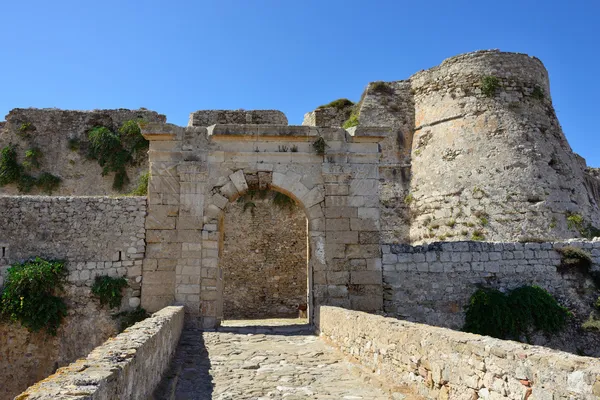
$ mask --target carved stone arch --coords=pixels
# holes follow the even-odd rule
[[[381,150],[379,142],[390,134],[389,128],[356,127],[349,129],[278,125],[228,124],[203,125],[207,121],[184,128],[168,124],[143,124],[143,135],[150,143],[149,155],[150,173],[146,222],[146,253],[143,262],[142,307],[152,312],[173,303],[185,305],[187,314],[194,320],[199,317],[203,328],[214,328],[220,322],[220,234],[219,219],[228,203],[247,190],[249,185],[268,186],[293,198],[304,210],[308,220],[309,269],[310,315],[312,322],[317,322],[319,305],[331,305],[371,312],[382,311],[383,303],[379,183],[379,173]],[[324,144],[319,152],[314,145],[319,141]]]
[[[307,219],[307,275],[308,279],[307,286],[308,319],[312,322],[314,317],[313,286],[312,272],[316,264],[325,265],[324,251],[325,233],[318,228],[325,226],[325,219],[323,210],[324,202],[324,186],[320,184],[315,185],[312,189],[308,189],[300,180],[300,176],[292,172],[284,173],[268,171],[247,171],[240,169],[233,173],[219,178],[216,185],[211,188],[211,196],[205,204],[205,223],[202,230],[202,248],[214,249],[216,240],[216,251],[203,252],[203,268],[214,268],[218,270],[211,274],[205,274],[216,277],[216,286],[202,285],[202,277],[200,283],[204,292],[215,291],[214,295],[207,296],[214,299],[214,305],[207,307],[206,299],[202,303],[200,313],[204,326],[218,326],[223,318],[223,275],[220,265],[223,249],[223,222],[225,210],[228,204],[246,193],[251,189],[267,189],[283,193],[293,199],[299,207],[303,209]]]

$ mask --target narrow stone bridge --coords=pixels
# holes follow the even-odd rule
[[[370,399],[374,400],[393,399],[415,400],[424,398],[415,395],[406,387],[392,387],[381,381],[373,374],[347,359],[341,353],[313,334],[307,325],[291,325],[284,320],[262,320],[226,325],[213,333],[190,328],[183,331],[177,350],[169,370],[149,400],[196,400],[213,399],[218,400],[241,399]],[[287,325],[276,326],[283,323]]]

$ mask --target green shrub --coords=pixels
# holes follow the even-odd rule
[[[568,310],[560,305],[546,290],[536,286],[523,286],[512,291],[507,295],[495,289],[479,289],[471,296],[467,310],[464,331],[495,337],[502,339],[520,339],[523,335],[527,336],[531,329],[540,330],[547,334],[556,333],[564,327],[570,314]]]
[[[115,308],[120,306],[123,295],[122,294],[122,289],[128,286],[127,280],[123,277],[97,276],[92,287],[92,294],[97,297],[102,305],[108,304],[110,308]]]
[[[56,335],[59,326],[62,320],[67,314],[67,308],[63,299],[55,295],[63,288],[66,279],[67,271],[63,262],[45,260],[38,257],[20,264],[16,264],[8,269],[6,282],[2,291],[0,303],[0,318],[19,323],[31,332],[35,332],[45,329],[52,335]]]
[[[510,307],[516,318],[518,332],[524,334],[532,327],[547,334],[556,333],[564,327],[570,314],[566,308],[560,305],[550,293],[543,289],[537,286],[523,286],[510,292],[508,298]]]
[[[375,81],[370,85],[370,89],[374,92],[376,93],[387,94],[393,94],[395,90],[391,87],[389,83],[382,81]]]
[[[483,241],[485,240],[485,236],[482,230],[475,230],[472,234],[471,239],[474,241]]]
[[[111,172],[115,172],[115,176],[113,182],[113,188],[120,191],[128,181],[126,170],[126,166],[132,159],[131,154],[121,145],[121,137],[113,132],[109,129],[103,126],[96,126],[88,132],[88,138],[90,142],[89,151],[89,155],[92,159],[96,159],[102,168],[102,175],[104,176]]]
[[[148,192],[149,177],[150,175],[148,171],[140,176],[137,187],[127,195],[136,196],[146,196]]]
[[[122,146],[132,154],[140,153],[143,150],[147,150],[149,147],[149,141],[146,140],[141,133],[141,130],[138,123],[144,121],[138,120],[128,120],[122,124],[119,130],[121,141]]]
[[[36,130],[36,128],[32,123],[28,122],[24,122],[19,126],[18,131],[17,133],[21,136],[27,137],[32,132]]]
[[[497,90],[500,86],[500,82],[498,78],[494,76],[486,76],[482,78],[480,83],[482,92],[485,96],[490,97],[494,97],[497,91]]]
[[[22,171],[22,166],[18,163],[17,158],[16,145],[9,144],[0,151],[0,187],[11,183],[15,183],[19,181]]]
[[[23,166],[27,169],[36,169],[40,167],[40,160],[43,154],[39,148],[34,147],[29,149],[25,152],[25,159],[23,163]]]
[[[561,256],[561,264],[558,268],[560,272],[568,272],[574,269],[587,274],[589,271],[592,264],[592,259],[591,254],[579,248],[572,246],[567,246],[556,250]]]
[[[531,96],[536,99],[539,100],[543,100],[545,96],[543,89],[538,86],[535,86],[532,92]]]
[[[568,228],[572,230],[578,231],[581,236],[588,239],[592,239],[595,237],[600,237],[600,229],[597,228],[586,222],[583,217],[579,214],[573,213],[566,213],[567,224]]]
[[[318,155],[324,155],[325,153],[326,148],[329,147],[326,143],[323,137],[319,136],[312,144],[312,146],[315,151]]]
[[[344,129],[347,129],[358,125],[359,124],[358,113],[353,111],[349,118],[344,123],[342,126]]]
[[[339,110],[341,110],[347,107],[353,106],[354,104],[355,103],[345,98],[341,98],[336,100],[335,100],[327,104],[317,107],[318,109],[327,108],[333,107]]]
[[[144,308],[138,307],[134,310],[130,311],[124,311],[113,315],[113,319],[119,319],[120,323],[119,331],[121,332],[138,322],[142,321],[150,316]]]
[[[46,172],[42,172],[38,177],[36,182],[36,186],[37,186],[45,193],[51,195],[53,191],[59,187],[61,180],[61,178],[50,173]]]
[[[517,331],[515,320],[506,295],[498,290],[492,289],[478,289],[470,298],[466,314],[465,324],[463,330],[468,332],[500,338],[513,337]]]
[[[592,312],[589,317],[581,326],[582,329],[589,331],[600,331],[600,320],[594,312]]]
[[[21,174],[17,183],[17,189],[18,189],[20,193],[29,193],[38,182],[37,182],[36,178],[28,174],[23,172]]]

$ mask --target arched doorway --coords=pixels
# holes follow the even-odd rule
[[[226,206],[222,218],[222,250],[219,265],[222,272],[223,292],[223,316],[224,320],[289,318],[305,318],[308,304],[307,219],[305,213],[292,198],[280,192],[264,189],[249,189],[248,191]]]

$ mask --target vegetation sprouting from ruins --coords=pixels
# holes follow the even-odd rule
[[[88,151],[88,156],[93,159],[96,159],[102,168],[102,175],[104,176],[112,172],[116,173],[113,180],[113,189],[120,190],[130,181],[127,175],[126,166],[138,164],[143,155],[143,150],[148,148],[149,142],[143,138],[141,131],[138,125],[139,120],[129,120],[122,124],[117,134],[105,126],[97,126],[91,129],[88,133],[89,146]]]
[[[257,199],[269,199],[273,205],[281,209],[292,209],[296,206],[296,202],[290,197],[283,193],[266,189],[254,189],[250,188],[244,195],[240,196],[237,200],[238,203],[243,204],[243,211],[250,209],[252,212],[256,205],[252,200]]]
[[[561,264],[558,268],[559,272],[568,272],[574,270],[578,271],[585,274],[589,273],[592,263],[592,259],[591,254],[579,248],[572,246],[567,246],[556,250],[561,254]]]
[[[37,258],[14,265],[8,269],[6,281],[0,296],[0,318],[13,322],[18,322],[32,333],[44,329],[52,335],[56,335],[60,323],[67,314],[67,308],[63,299],[57,295],[63,288],[66,281],[67,272],[64,262],[47,260],[37,257]]]
[[[350,100],[345,98],[342,98],[335,100],[327,104],[317,107],[317,109],[327,108],[332,107],[337,109],[340,110],[344,109],[344,108],[353,106],[354,104],[355,103]]]
[[[471,297],[467,309],[464,330],[468,332],[491,336],[502,339],[511,339],[518,340],[529,335],[532,330],[538,330],[548,334],[556,333],[562,329],[571,315],[567,309],[559,304],[553,296],[545,290],[537,286],[522,286],[506,294],[494,289],[479,288]]]
[[[500,86],[500,82],[498,78],[494,76],[484,76],[481,80],[480,84],[482,93],[488,97],[493,97],[496,93]]]
[[[97,297],[102,305],[108,304],[109,308],[116,308],[120,306],[123,297],[122,290],[128,286],[127,280],[122,277],[97,276],[92,287],[91,291],[94,296]]]
[[[531,96],[535,99],[542,101],[544,98],[545,97],[543,89],[538,86],[535,86],[532,92]]]
[[[15,183],[20,193],[29,193],[35,186],[39,187],[42,192],[50,194],[57,189],[61,182],[61,178],[46,172],[41,172],[37,178],[27,173],[26,171],[39,168],[41,166],[40,159],[42,155],[41,151],[36,148],[28,149],[25,154],[25,160],[23,164],[18,163],[16,145],[10,144],[0,150],[0,187],[5,185]]]
[[[312,146],[316,153],[321,156],[325,154],[325,151],[328,146],[325,141],[323,137],[319,136],[312,144]]]
[[[17,154],[15,145],[8,145],[1,150],[0,155],[0,186],[18,182],[21,176],[22,168],[17,160]]]
[[[119,332],[121,332],[138,322],[139,322],[149,317],[150,315],[145,309],[138,306],[137,308],[133,310],[120,312],[113,315],[112,318],[119,321]]]
[[[128,193],[128,195],[135,196],[146,196],[148,192],[148,187],[150,174],[147,172],[140,175],[137,186],[132,191]]]
[[[569,229],[577,231],[583,237],[589,239],[596,237],[600,237],[600,229],[594,226],[590,223],[585,221],[583,217],[579,214],[573,213],[566,213],[567,226]]]

